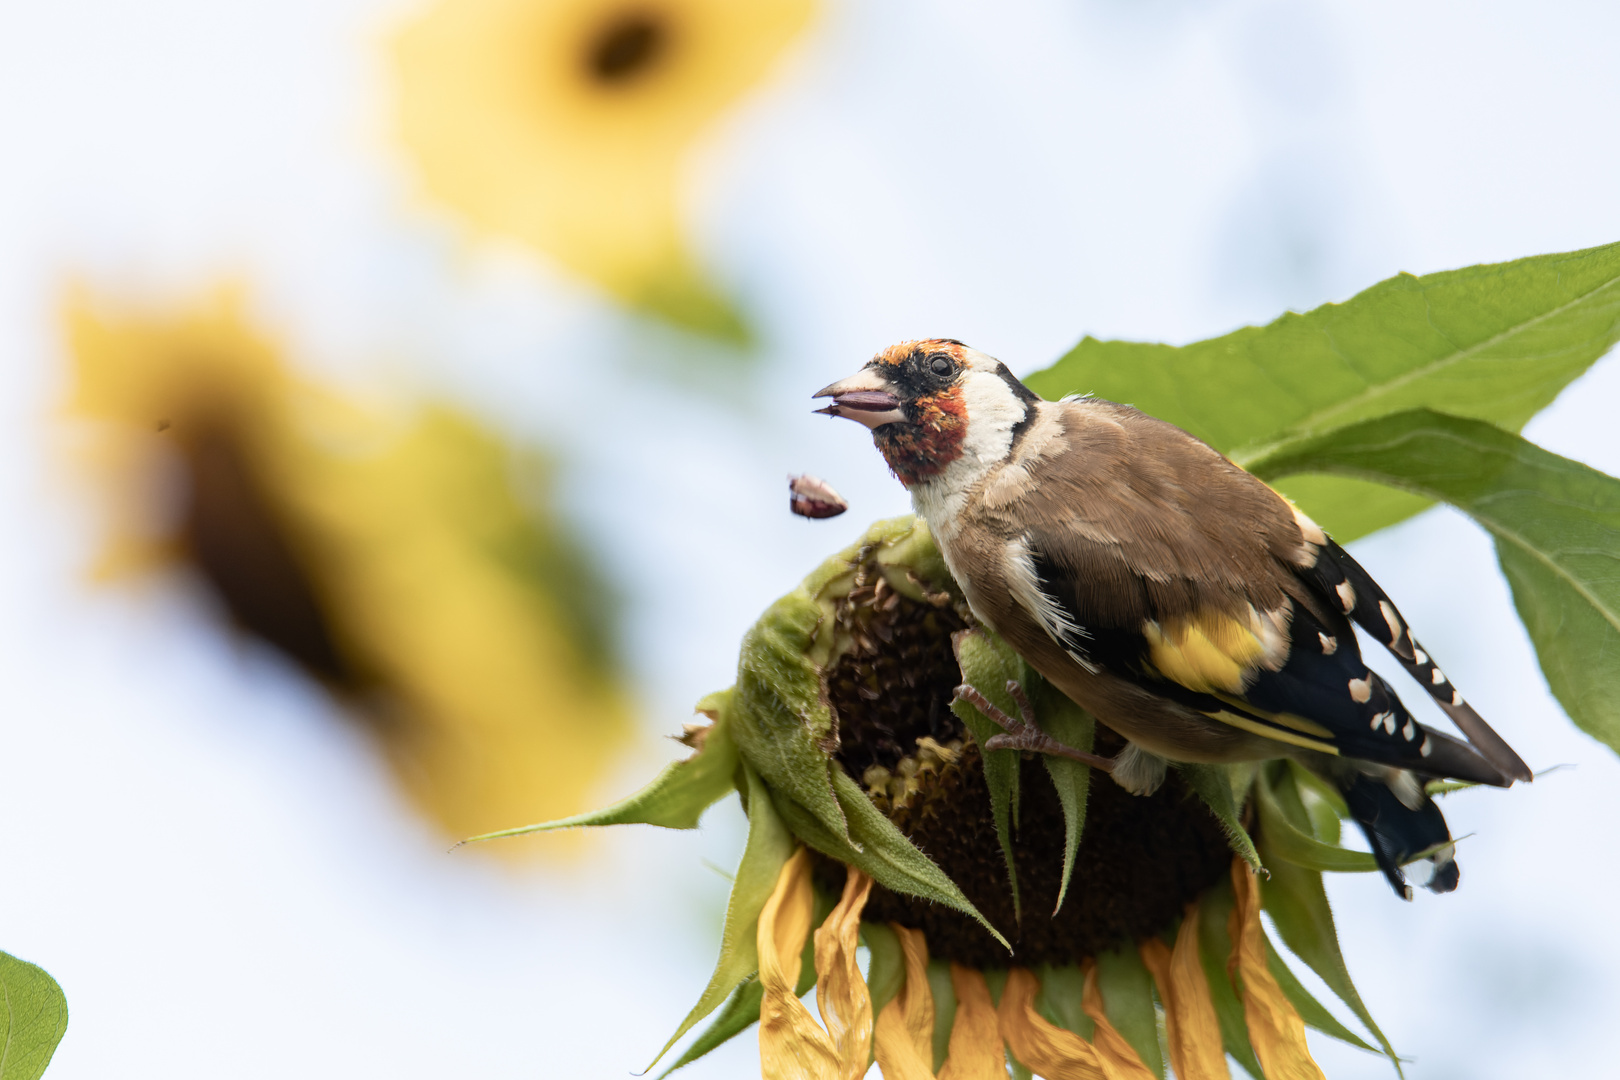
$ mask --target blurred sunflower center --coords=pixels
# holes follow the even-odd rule
[[[340,653],[311,579],[264,490],[243,446],[218,423],[180,424],[177,433],[189,489],[181,538],[193,563],[221,599],[232,619],[244,629],[283,651],[318,678],[335,687],[355,691],[365,682]]]
[[[587,42],[585,61],[586,70],[593,79],[605,87],[619,87],[641,79],[664,62],[669,52],[672,34],[667,20],[662,14],[641,10],[618,12],[597,29]]]
[[[837,760],[911,841],[931,857],[993,925],[1011,933],[1016,965],[1070,964],[1159,933],[1179,920],[1186,905],[1228,874],[1232,852],[1214,817],[1174,772],[1155,796],[1135,797],[1104,778],[1091,783],[1077,863],[1064,907],[1055,915],[1065,849],[1064,820],[1056,792],[1039,760],[1022,761],[1015,859],[1022,902],[1022,919],[1015,911],[978,747],[950,707],[952,690],[962,680],[950,636],[970,623],[942,594],[937,603],[919,602],[897,593],[876,573],[856,585],[837,607],[838,628],[851,643],[827,674],[827,692],[838,721]],[[980,925],[958,912],[875,886],[863,918],[924,930],[932,956],[981,969],[1007,967],[1008,953]],[[820,857],[815,874],[835,896],[846,874],[842,864]],[[1118,735],[1098,725],[1096,750],[1110,754],[1124,746]]]

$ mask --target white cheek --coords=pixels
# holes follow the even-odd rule
[[[964,456],[985,465],[1001,462],[1011,446],[1013,428],[1026,417],[1028,407],[1014,393],[1009,385],[997,375],[973,370],[962,382],[963,399],[969,420],[966,436],[963,446]]]

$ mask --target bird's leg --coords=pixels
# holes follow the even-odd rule
[[[1111,773],[1115,763],[1114,759],[1074,749],[1053,739],[1037,727],[1033,708],[1022,688],[1016,681],[1008,680],[1005,688],[1017,705],[1021,717],[1011,717],[993,704],[971,685],[963,684],[955,688],[953,699],[967,701],[1004,730],[983,743],[983,751],[1014,749],[1062,756]]]

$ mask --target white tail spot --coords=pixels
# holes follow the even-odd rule
[[[1402,734],[1406,741],[1411,741],[1415,738],[1416,730],[1415,724],[1410,718],[1402,729]]]
[[[1432,747],[1430,738],[1427,735],[1420,747],[1420,752],[1421,756],[1426,757],[1430,756],[1432,752]]]
[[[1414,657],[1415,663],[1421,666],[1429,663],[1431,658],[1420,648],[1414,648]]]
[[[1381,712],[1372,717],[1370,725],[1370,729],[1376,731],[1392,715],[1388,712]]]
[[[1392,711],[1384,714],[1384,727],[1386,734],[1394,735],[1396,723],[1396,718]]]
[[[1439,667],[1434,667],[1432,675],[1432,681],[1434,685],[1440,685],[1446,682],[1445,677]]]
[[[1399,642],[1405,630],[1395,610],[1389,602],[1380,600],[1379,605],[1380,611],[1389,627],[1391,645]]]
[[[1453,691],[1453,695],[1451,703],[1454,707],[1464,705],[1464,699],[1460,692],[1454,688]]]

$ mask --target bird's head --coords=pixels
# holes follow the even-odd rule
[[[833,403],[817,411],[858,421],[872,430],[875,444],[900,481],[908,487],[932,480],[965,454],[996,461],[1007,452],[1015,428],[1029,417],[1030,404],[1038,399],[998,361],[951,338],[901,342],[877,354],[859,373],[821,389],[814,398],[830,397]]]

